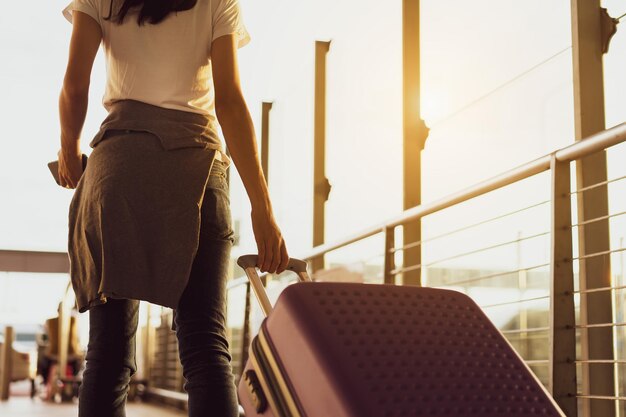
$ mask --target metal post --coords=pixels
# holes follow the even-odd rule
[[[143,372],[143,379],[150,382],[151,374],[151,368],[152,356],[151,335],[153,331],[151,323],[151,305],[146,302],[146,315],[145,330],[143,340],[143,363],[144,367]]]
[[[384,284],[395,284],[395,275],[391,273],[395,267],[395,252],[392,251],[395,245],[395,227],[387,227],[384,229],[385,239],[384,266]]]
[[[602,27],[603,15],[599,0],[571,0],[575,120],[575,134],[577,142],[605,129],[603,66],[603,44]],[[583,328],[581,332],[581,356],[583,360],[614,360],[612,328],[600,328],[591,330]],[[581,294],[580,321],[582,325],[598,323],[611,323],[613,318],[611,291]],[[584,394],[615,396],[614,371],[611,365],[591,365],[584,363],[582,367],[582,390]],[[609,220],[601,220],[578,227],[579,251],[581,256],[610,250]],[[610,255],[582,259],[580,263],[580,289],[584,290],[611,286],[610,267]],[[608,191],[605,185],[577,194],[578,223],[608,215]],[[576,176],[578,189],[606,181],[607,177],[606,151],[601,151],[576,161]],[[616,413],[616,402],[583,399],[583,416],[613,417]]]
[[[266,182],[269,184],[269,115],[272,108],[272,102],[262,102],[262,109],[261,132],[261,163]]]
[[[238,376],[239,380],[243,374],[246,365],[249,357],[250,337],[250,330],[251,308],[251,288],[249,280],[246,284],[245,305],[244,316],[244,320],[241,341],[242,339],[241,354],[241,360],[240,371]]]
[[[428,129],[421,118],[420,101],[420,0],[403,0],[403,127],[403,176],[404,180],[403,201],[403,208],[406,210],[421,204],[421,155],[428,133]],[[404,225],[403,230],[403,240],[405,245],[421,241],[421,219]],[[421,245],[410,249],[406,249],[403,254],[404,266],[421,265]],[[402,284],[421,285],[421,269],[402,273]]]
[[[0,357],[2,361],[0,367],[0,400],[5,401],[9,399],[9,390],[12,372],[12,361],[13,357],[12,352],[12,347],[14,336],[13,326],[6,326],[4,334],[4,341]]]
[[[63,298],[59,306],[59,318],[58,322],[59,328],[58,336],[59,334],[58,348],[59,346],[57,377],[60,380],[64,379],[66,375],[68,360],[68,355],[70,339],[71,315],[66,303],[67,292]]]
[[[554,156],[551,163],[552,181],[551,243],[550,338],[550,360],[549,389],[554,399],[568,417],[577,417],[577,403],[576,394],[577,386],[575,361],[576,357],[576,340],[573,267],[570,180],[570,167],[569,162],[558,162]]]
[[[316,41],[315,56],[315,96],[314,119],[314,168],[313,231],[313,246],[315,247],[323,244],[325,239],[325,203],[328,199],[331,187],[329,182],[325,175],[325,152],[326,130],[326,58],[330,45],[330,41]],[[312,271],[314,272],[324,268],[324,259],[323,255],[312,260]]]
[[[529,316],[527,307],[520,310],[519,321],[519,329],[523,331],[519,335],[519,352],[522,357],[526,359],[530,359],[530,356],[532,347],[528,332],[525,331],[529,328],[528,323]],[[516,246],[516,256],[517,260],[516,267],[518,271],[518,288],[522,297],[528,287],[528,283],[527,270],[522,268],[523,263],[522,260],[522,232],[518,231]]]

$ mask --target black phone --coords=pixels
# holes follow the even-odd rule
[[[56,161],[49,162],[48,165],[49,168],[53,177],[58,185],[60,185],[58,173],[58,164],[59,164],[58,160],[54,160]],[[82,159],[83,173],[85,169],[87,164],[88,157],[86,154],[82,154]]]

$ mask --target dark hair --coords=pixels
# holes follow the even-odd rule
[[[103,18],[106,20],[112,20],[114,23],[121,24],[130,9],[141,7],[137,19],[137,24],[142,25],[147,21],[151,24],[157,24],[164,20],[170,13],[175,12],[189,10],[196,6],[197,0],[123,0],[122,6],[114,17],[112,16],[113,2],[116,0],[111,0],[109,12],[109,16]]]

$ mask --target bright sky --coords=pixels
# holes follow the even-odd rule
[[[338,239],[401,212],[401,2],[318,0],[314,1],[270,0],[262,1],[242,0],[245,21],[253,41],[240,51],[241,81],[259,131],[262,100],[275,101],[271,115],[270,186],[277,216],[293,255],[302,254],[310,248],[312,207],[313,61],[315,40],[333,40],[328,57],[328,114],[327,175],[334,186],[327,207],[327,239]],[[423,201],[431,201],[570,143],[573,138],[573,115],[569,0],[513,0],[422,0],[422,53],[423,115],[432,130],[423,155]],[[73,192],[55,185],[45,163],[55,159],[59,144],[57,101],[65,66],[71,25],[60,15],[65,1],[49,0],[29,9],[26,20],[20,2],[7,2],[0,17],[0,50],[3,56],[0,77],[0,118],[3,128],[0,152],[0,249],[66,250],[67,208]],[[426,234],[435,234],[547,198],[547,177],[542,177],[424,221]],[[605,59],[607,127],[626,120],[626,29],[620,28]],[[88,143],[106,114],[101,104],[105,66],[99,55],[92,77],[89,112],[82,141],[84,153],[90,153]],[[241,223],[242,252],[254,250],[248,217],[249,207],[237,178],[232,185],[233,218]],[[548,218],[545,213],[492,230],[507,230],[497,238],[506,239],[547,227]],[[518,261],[513,250],[500,256],[461,261],[457,266],[505,267]],[[443,258],[451,247],[460,248],[472,239],[479,248],[487,242],[470,235],[454,243],[433,244],[425,256],[433,260]],[[623,147],[610,155],[612,176],[624,175],[626,153]],[[603,3],[614,17],[626,12],[623,0],[608,0]],[[529,262],[545,253],[545,241],[525,251]],[[626,202],[615,198],[613,211],[626,210]],[[613,195],[626,195],[623,183],[612,189]],[[620,222],[614,230],[626,230],[626,224]],[[365,251],[373,256],[381,245]],[[337,254],[353,260],[357,254]],[[515,77],[546,61],[520,78]]]

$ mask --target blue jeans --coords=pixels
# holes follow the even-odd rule
[[[236,389],[230,363],[231,359],[226,334],[226,285],[233,237],[227,181],[223,162],[215,161],[209,177],[201,209],[200,241],[187,286],[174,313],[174,320],[185,381],[184,389],[189,393],[189,417],[238,417],[238,410]],[[135,355],[135,338],[138,322],[139,301],[126,299],[109,299],[107,303],[90,308],[89,340],[85,369],[79,393],[79,417],[124,417],[126,399],[130,378],[137,370]]]

